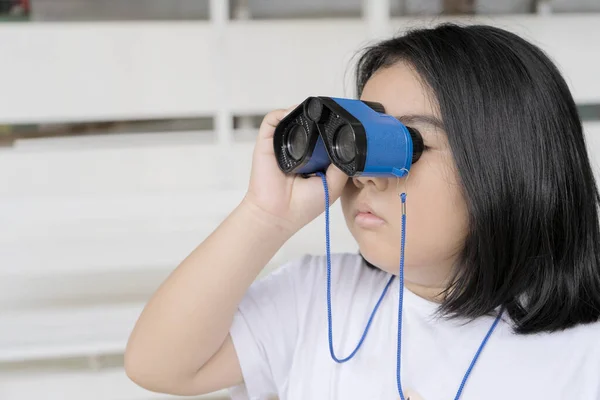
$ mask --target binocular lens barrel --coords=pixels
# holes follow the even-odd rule
[[[297,161],[301,160],[306,152],[308,143],[308,135],[305,129],[300,125],[296,124],[290,129],[286,139],[286,145],[287,151],[290,157]]]
[[[351,126],[346,124],[339,129],[334,136],[333,141],[333,149],[336,156],[342,163],[346,164],[350,163],[355,159],[357,151],[355,141],[355,136]]]

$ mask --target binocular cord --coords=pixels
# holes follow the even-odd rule
[[[391,275],[369,318],[363,333],[355,349],[346,357],[341,359],[336,356],[333,345],[333,336],[331,302],[331,265],[330,242],[329,215],[329,192],[325,174],[317,171],[316,175],[320,176],[323,183],[325,199],[325,225],[326,247],[327,275],[327,304],[328,326],[329,348],[332,359],[338,363],[343,363],[353,358],[362,345],[377,311],[395,276]],[[406,194],[404,191],[400,196],[402,210],[401,223],[401,239],[399,277],[399,296],[398,313],[397,336],[397,363],[396,374],[397,388],[401,400],[410,400],[405,398],[401,382],[401,360],[402,326],[403,299],[404,289],[404,261],[406,230]],[[461,383],[454,400],[459,400],[467,380],[473,368],[489,338],[495,329],[502,316],[504,310],[502,307],[479,347],[466,372]]]

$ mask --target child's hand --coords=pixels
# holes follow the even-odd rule
[[[297,175],[286,175],[278,167],[273,148],[273,137],[275,128],[288,112],[295,109],[295,105],[287,110],[280,109],[268,113],[263,120],[259,132],[253,155],[252,169],[249,187],[244,202],[262,217],[277,226],[286,230],[289,234],[293,234],[314,219],[324,211],[324,192],[321,177],[303,178]],[[343,172],[331,164],[326,173],[331,204],[338,199],[348,178]]]

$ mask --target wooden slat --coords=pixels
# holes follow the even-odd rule
[[[31,400],[35,399],[54,400],[170,400],[182,399],[181,397],[166,395],[147,391],[136,385],[128,379],[123,368],[107,368],[96,371],[90,370],[61,370],[57,367],[56,370],[25,371],[21,372],[8,372],[0,375],[0,395],[3,400]],[[223,400],[230,399],[226,391],[221,391],[208,395],[185,398],[191,400]]]
[[[215,51],[212,47],[213,33],[208,23],[143,23],[123,22],[119,23],[73,23],[69,24],[47,23],[8,24],[0,25],[0,42],[2,46],[2,61],[0,65],[3,93],[0,99],[0,123],[102,120],[197,115],[209,114],[215,109],[214,98],[218,87],[212,78],[214,74],[211,58]]]
[[[104,143],[103,137],[96,143],[88,138],[79,145],[71,145],[71,139],[54,139],[54,145],[31,147],[25,146],[0,150],[0,196],[38,195],[53,195],[154,192],[206,192],[210,190],[245,188],[250,172],[253,143],[239,144],[225,149],[199,141],[195,144],[191,139],[179,140],[177,134],[166,133],[162,134],[137,134],[129,140]]]
[[[586,135],[586,142],[592,165],[593,166],[598,184],[600,184],[600,120],[595,122],[588,122],[584,124],[584,128]]]
[[[338,96],[353,96],[351,61],[357,50],[368,43],[367,25],[360,19],[321,20],[229,22],[221,31],[206,22],[136,23],[44,24],[0,25],[0,41],[3,45],[0,76],[12,78],[3,80],[3,95],[0,99],[0,123],[121,119],[171,117],[191,115],[215,115],[219,99],[227,99],[231,112],[241,114],[261,113],[300,102],[308,95],[323,94]],[[600,102],[600,83],[596,75],[600,60],[600,52],[595,38],[600,37],[600,14],[585,15],[523,16],[428,19],[393,19],[394,31],[401,32],[407,28],[451,20],[467,23],[489,23],[513,30],[540,44],[559,65],[570,83],[577,101],[581,103]],[[224,63],[228,66],[225,72],[214,70]],[[218,31],[222,37],[219,42],[215,37]]]
[[[106,305],[94,307],[74,307],[58,309],[22,310],[11,312],[3,312],[0,316],[0,326],[11,328],[0,330],[0,363],[31,360],[37,360],[67,357],[76,357],[112,354],[119,354],[123,352],[130,333],[143,307],[143,304],[121,304],[119,305]]]

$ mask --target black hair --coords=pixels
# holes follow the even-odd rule
[[[500,307],[505,308],[518,334],[558,331],[580,324],[598,321],[600,316],[600,238],[598,212],[599,196],[576,106],[568,87],[559,70],[541,49],[513,33],[492,26],[443,24],[436,27],[415,30],[366,48],[359,58],[356,71],[357,94],[361,94],[365,83],[378,70],[402,61],[412,67],[437,101],[469,212],[469,230],[451,281],[439,310],[444,316],[474,318],[492,313]]]

